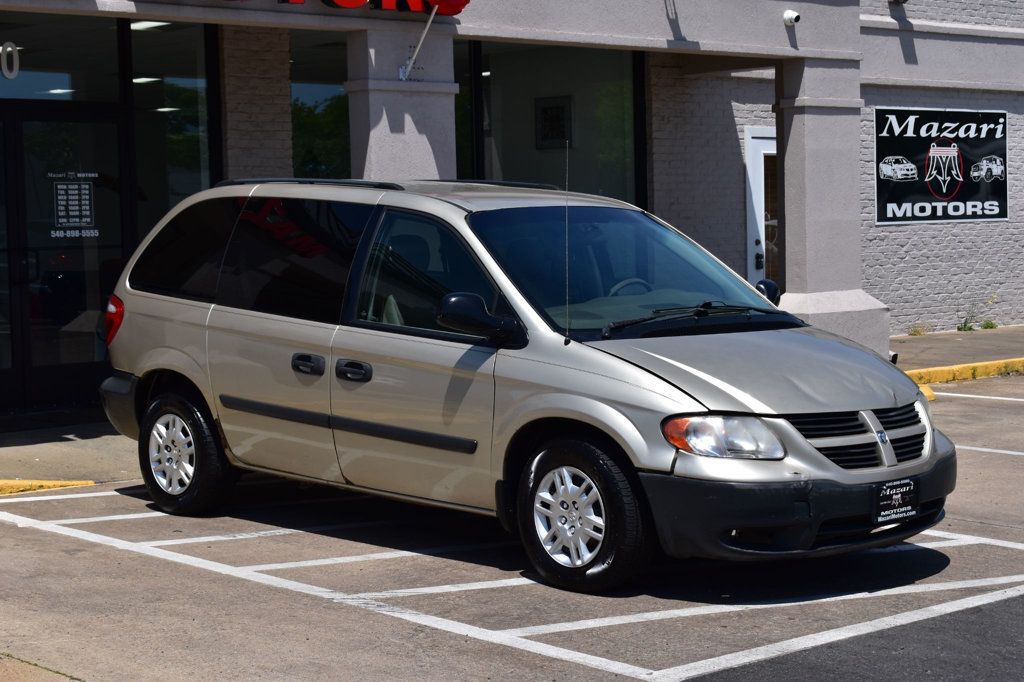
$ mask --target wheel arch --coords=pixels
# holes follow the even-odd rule
[[[534,419],[520,426],[509,440],[503,454],[501,479],[496,484],[496,509],[498,518],[506,530],[515,533],[517,526],[516,522],[518,490],[525,468],[531,457],[545,443],[558,439],[576,439],[590,442],[602,450],[618,464],[634,486],[637,493],[646,505],[635,464],[617,438],[603,428],[578,418],[563,416],[547,416]]]

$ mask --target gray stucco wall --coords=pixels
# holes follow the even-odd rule
[[[907,18],[911,20],[921,20],[1009,27],[1024,27],[1024,9],[1020,0],[987,0],[983,2],[978,0],[969,1],[957,0],[912,0],[901,6],[893,6],[886,0],[861,0],[861,8],[863,13]]]
[[[774,126],[774,82],[763,78],[735,77],[729,74],[687,75],[684,71],[684,58],[667,55],[651,55],[649,75],[649,187],[652,212],[683,230],[742,275],[746,274],[746,187],[744,157],[744,128],[749,125]]]
[[[1024,324],[1024,169],[1024,94],[992,93],[876,87],[865,87],[861,145],[863,246],[865,289],[891,307],[891,334],[906,334],[911,325],[922,324],[938,330],[953,329],[971,307],[977,305],[981,319],[992,319],[1001,324]],[[1008,168],[1009,220],[962,223],[936,223],[904,225],[874,225],[875,187],[874,128],[872,107],[878,106],[1007,110],[1008,114]],[[987,307],[984,303],[995,295],[999,301]]]

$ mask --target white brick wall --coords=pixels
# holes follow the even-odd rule
[[[290,35],[288,30],[226,26],[221,28],[221,45],[226,177],[233,178],[268,176],[289,177],[293,175],[290,76]]]
[[[650,118],[649,163],[650,204],[653,212],[684,231],[741,274],[746,272],[746,195],[743,140],[745,125],[773,126],[776,121],[771,109],[774,98],[774,81],[726,75],[688,75],[683,72],[681,57],[651,54],[649,76],[649,114]]]
[[[939,330],[955,328],[960,313],[997,295],[998,303],[982,309],[981,319],[990,318],[1001,324],[1024,324],[1024,130],[1024,94],[1011,94],[863,87],[865,106],[862,121],[862,211],[865,290],[891,307],[891,333],[904,335],[913,324],[928,324]],[[968,223],[938,223],[903,225],[874,225],[875,183],[873,108],[877,106],[1008,110],[1008,144],[1009,220]]]
[[[891,16],[905,16],[910,19],[937,21],[995,26],[1024,27],[1024,11],[1021,0],[975,0],[971,1],[955,0],[911,0],[901,7],[893,6],[886,0],[861,0],[861,9],[863,13],[890,16],[890,7],[896,7]]]

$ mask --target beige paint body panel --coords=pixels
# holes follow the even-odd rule
[[[205,327],[211,304],[128,290],[122,283],[116,292],[125,304],[125,316],[110,352],[112,366],[116,369],[131,372],[140,377],[157,370],[169,370],[184,375],[198,387],[212,409],[210,386],[206,370]]]
[[[330,368],[333,414],[342,417],[478,441],[475,453],[469,454],[335,430],[335,438],[341,470],[348,481],[359,486],[486,509],[494,509],[494,476],[491,466],[491,440],[494,398],[494,349],[367,329],[341,327],[335,337]],[[373,380],[364,384],[333,377],[334,364],[340,358],[368,363],[373,367]]]
[[[212,389],[217,398],[216,408],[226,440],[234,457],[246,464],[333,482],[341,481],[332,433],[329,428],[226,408],[219,398],[224,395],[325,415],[330,411],[331,371],[321,376],[305,375],[292,370],[291,359],[296,352],[322,356],[329,371],[330,344],[337,326],[214,306],[210,314],[207,333],[208,354]]]

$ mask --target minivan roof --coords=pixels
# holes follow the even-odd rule
[[[224,181],[217,186],[235,186],[248,190],[258,185],[275,184],[298,186],[308,185],[348,187],[409,193],[444,201],[471,212],[508,208],[570,205],[602,206],[635,209],[631,204],[618,200],[594,195],[562,191],[552,186],[521,183],[511,183],[476,181],[416,180],[394,182],[338,179],[254,178]]]

